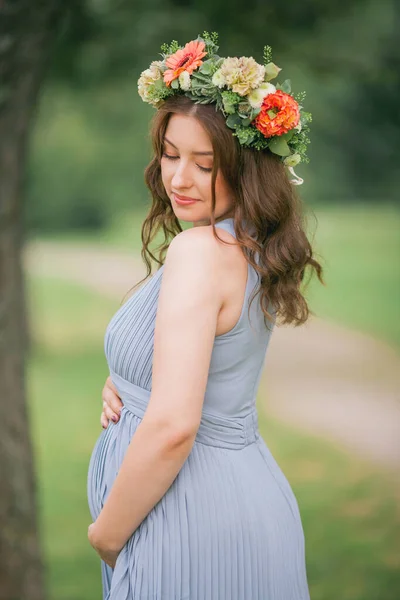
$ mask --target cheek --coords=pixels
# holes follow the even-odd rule
[[[161,168],[161,176],[164,186],[170,181],[173,175],[173,171],[170,165],[166,164],[165,161],[162,160],[160,164]]]

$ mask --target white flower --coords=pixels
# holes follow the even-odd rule
[[[298,124],[296,127],[293,128],[299,132],[302,130],[302,126],[300,120]]]
[[[225,86],[226,85],[226,81],[224,76],[222,73],[221,69],[218,69],[214,74],[212,77],[212,83],[217,87],[221,88]]]
[[[274,85],[267,82],[263,82],[259,87],[254,90],[249,94],[248,93],[247,99],[250,105],[254,108],[259,108],[262,104],[265,97],[270,94],[276,92],[276,88]]]
[[[283,162],[284,162],[284,165],[288,167],[294,167],[298,165],[296,164],[299,164],[301,160],[301,158],[299,154],[295,153],[286,157]]]
[[[187,71],[183,71],[179,76],[178,78],[179,80],[179,84],[182,90],[186,91],[190,89],[191,85],[190,75]]]

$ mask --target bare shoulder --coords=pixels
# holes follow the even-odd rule
[[[243,254],[233,235],[216,225],[217,234],[220,240],[214,236],[212,225],[207,225],[190,228],[179,233],[171,242],[168,251],[169,254],[178,255],[182,257],[183,255],[190,256],[198,260],[211,261],[215,266],[220,265],[223,270],[238,262],[246,261]],[[221,243],[221,240],[228,243]]]
[[[192,266],[208,272],[208,281],[218,291],[225,309],[225,314],[232,312],[233,319],[240,309],[243,297],[243,291],[246,285],[248,268],[247,260],[235,237],[217,224],[216,231],[220,240],[214,236],[212,225],[195,227],[184,231],[176,236],[169,246],[173,245],[174,259],[179,260],[185,257]]]
[[[165,265],[175,294],[187,293],[190,288],[196,297],[201,296],[203,307],[208,302],[217,302],[219,309],[218,319],[216,327],[216,335],[221,335],[232,329],[240,316],[247,280],[248,264],[240,246],[236,241],[235,237],[225,230],[216,226],[218,236],[222,241],[215,237],[212,226],[199,226],[180,232],[171,242],[168,249]],[[173,272],[177,275],[174,281]],[[183,284],[184,290],[180,289]]]
[[[211,291],[219,288],[219,283],[222,270],[222,264],[219,256],[218,247],[211,231],[206,227],[197,227],[185,230],[176,235],[170,243],[167,251],[164,269],[164,277],[175,278],[176,284],[179,279],[184,281],[187,287],[207,289]]]
[[[184,262],[187,269],[196,269],[199,273],[203,273],[203,284],[212,286],[214,290],[218,290],[223,302],[228,301],[228,297],[238,289],[240,295],[241,280],[246,281],[247,263],[242,251],[234,236],[220,227],[216,227],[216,231],[222,242],[214,236],[212,225],[205,225],[184,230],[174,237],[169,246],[166,261],[166,265],[170,264],[171,268],[177,267],[181,270]]]

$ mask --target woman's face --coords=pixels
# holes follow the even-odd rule
[[[161,164],[162,180],[167,194],[170,199],[174,213],[179,220],[192,222],[196,225],[205,225],[210,223],[211,207],[211,178],[213,159],[213,151],[210,138],[199,122],[193,117],[174,113],[170,118],[165,135]],[[219,169],[215,183],[216,201],[215,216],[216,220],[224,218],[233,206],[231,194]],[[184,204],[179,202],[180,197],[195,200],[194,202]]]

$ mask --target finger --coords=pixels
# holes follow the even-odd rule
[[[119,415],[114,412],[109,406],[106,402],[103,402],[103,411],[105,415],[108,420],[111,420],[116,423],[119,419]]]
[[[121,411],[123,404],[118,396],[109,388],[104,387],[102,396],[103,402],[106,402],[110,409],[115,413],[119,415]]]
[[[117,389],[112,381],[111,376],[108,376],[106,380],[105,385],[111,389],[117,396],[119,395]]]
[[[106,429],[108,427],[109,421],[106,416],[104,412],[104,410],[101,414],[100,418],[100,422],[103,428]]]

